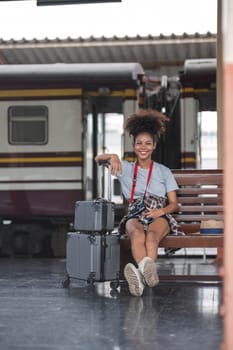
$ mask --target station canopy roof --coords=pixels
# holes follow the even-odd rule
[[[183,69],[185,59],[216,58],[216,34],[208,33],[204,34],[196,33],[191,35],[184,33],[181,35],[172,34],[168,36],[163,35],[155,36],[150,35],[146,36],[137,35],[136,37],[119,37],[115,36],[110,38],[102,37],[94,37],[84,38],[80,37],[76,39],[69,37],[65,39],[51,39],[45,38],[41,40],[36,39],[28,40],[24,39],[18,40],[6,40],[0,39],[0,64],[36,64],[59,63],[88,63],[111,62],[137,62],[141,63],[145,71],[149,74],[159,77],[163,75],[172,76],[177,76],[178,72]]]

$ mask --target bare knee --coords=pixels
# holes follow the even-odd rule
[[[143,243],[144,245],[145,241],[145,233],[141,230],[136,228],[132,230],[129,231],[131,232],[128,232],[128,236],[131,241],[141,243]]]
[[[146,243],[147,245],[151,245],[158,246],[160,241],[161,240],[160,235],[153,231],[149,231],[148,233],[147,231],[146,238]]]
[[[155,221],[155,223],[152,223],[149,227],[146,236],[146,244],[154,244],[157,246],[158,246],[161,240],[169,233],[170,229],[170,228],[167,222],[164,218],[160,218]]]
[[[166,229],[166,228],[162,230],[158,230],[148,231],[146,235],[146,244],[149,245],[153,245],[158,246],[161,240],[169,233],[169,229]]]

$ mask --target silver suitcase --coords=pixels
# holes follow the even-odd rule
[[[75,212],[74,229],[80,231],[85,232],[83,231],[90,232],[108,232],[113,230],[114,226],[114,221],[115,207],[113,203],[102,198],[97,198],[96,200],[90,201],[77,201],[75,204]]]
[[[71,279],[76,279],[85,281],[91,285],[95,282],[100,282],[111,281],[115,283],[113,288],[117,288],[119,284],[120,255],[119,235],[113,233],[105,235],[93,234],[95,235],[77,232],[69,232],[67,237],[66,256],[66,262],[67,278],[63,285],[66,288],[69,284]]]
[[[104,166],[100,165],[99,164],[98,169],[99,191],[100,197],[94,200],[86,201],[78,201],[75,203],[74,226],[75,231],[88,232],[95,232],[104,233],[112,231],[114,228],[115,210],[115,206],[111,199],[111,175],[108,169],[108,197],[109,198],[105,199],[103,193],[103,184]],[[100,172],[102,168],[102,173]]]
[[[115,289],[119,286],[120,260],[120,234],[112,232],[114,225],[113,207],[103,205],[111,203],[111,180],[110,182],[111,175],[108,169],[108,201],[102,199],[94,201],[94,204],[78,205],[75,209],[76,224],[74,228],[78,231],[72,232],[68,232],[67,236],[66,251],[66,265],[67,277],[63,282],[63,287],[68,287],[72,278],[85,281],[90,284],[97,282],[111,281],[111,287]],[[104,207],[110,207],[109,211],[106,215],[107,219],[103,217]],[[100,209],[96,212],[96,202],[100,203]],[[99,187],[102,193],[102,183]],[[97,218],[100,214],[101,219]],[[98,176],[103,179],[103,177]]]

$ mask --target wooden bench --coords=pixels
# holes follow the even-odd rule
[[[169,248],[216,248],[223,247],[223,234],[216,234],[212,235],[208,234],[200,234],[200,225],[202,221],[211,220],[223,220],[224,215],[223,204],[223,171],[219,169],[203,170],[193,169],[191,170],[173,170],[173,173],[179,186],[177,193],[179,205],[179,211],[174,216],[180,225],[186,235],[180,236],[167,235],[160,243],[160,247]],[[131,262],[132,258],[130,251],[130,243],[128,239],[121,239],[121,249],[122,263],[126,262],[125,258],[127,254]],[[204,275],[206,276],[200,276],[201,279],[216,280],[216,276],[213,277]],[[198,276],[193,276],[193,280]]]

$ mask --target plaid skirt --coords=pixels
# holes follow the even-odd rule
[[[144,198],[144,202],[146,207],[148,207],[152,209],[158,208],[159,209],[165,207],[167,204],[167,198],[149,195]],[[175,235],[184,235],[184,232],[179,229],[180,227],[176,220],[175,219],[171,214],[165,214],[163,217],[167,220],[170,227],[170,234]],[[134,204],[139,200],[141,200],[141,198],[139,199],[135,199],[131,205],[129,205],[128,212],[128,214],[124,216],[121,220],[118,228],[119,232],[122,236],[126,234],[126,223],[129,219],[129,215],[131,219],[131,207],[136,205]],[[144,225],[144,229],[146,232],[148,228],[148,224],[147,221],[145,217],[145,210],[141,212],[141,213],[134,216],[136,218]]]

